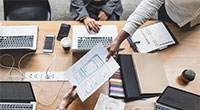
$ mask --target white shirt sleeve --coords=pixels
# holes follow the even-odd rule
[[[166,0],[143,0],[138,6],[135,11],[131,14],[127,20],[127,22],[124,27],[123,30],[129,34],[131,36],[133,35],[137,28],[143,24],[152,16],[157,12],[164,2]]]

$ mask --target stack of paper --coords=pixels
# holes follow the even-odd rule
[[[124,98],[125,96],[124,95],[124,91],[122,82],[120,72],[120,70],[119,70],[117,71],[116,71],[112,77],[111,76],[109,83],[110,81],[109,92],[109,96],[114,97],[120,98]]]

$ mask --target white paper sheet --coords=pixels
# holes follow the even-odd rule
[[[65,72],[65,75],[66,77],[72,85],[77,85],[76,91],[82,102],[84,101],[102,85],[114,74],[114,72],[118,70],[119,68],[119,66],[115,60],[111,57],[109,61],[107,63],[105,60],[108,53],[106,49],[104,48],[102,44],[99,44],[93,48],[70,68]]]

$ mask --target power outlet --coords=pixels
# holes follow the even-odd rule
[[[45,71],[42,75],[42,81],[67,81],[67,79],[65,77],[64,72],[48,72],[48,75],[46,75]]]
[[[48,72],[48,75],[46,75],[46,72],[26,72],[25,77],[25,79],[23,80],[28,81],[68,81],[65,77],[64,72]]]
[[[42,76],[41,72],[26,72],[25,75],[25,79],[23,80],[28,81],[41,81]]]

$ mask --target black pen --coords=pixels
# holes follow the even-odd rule
[[[117,51],[119,52],[125,50],[125,48],[119,48]]]
[[[128,38],[127,36],[127,39],[130,45],[134,52],[138,53],[137,47],[136,47],[135,43],[139,43],[141,42],[136,42],[134,43],[129,36]]]

